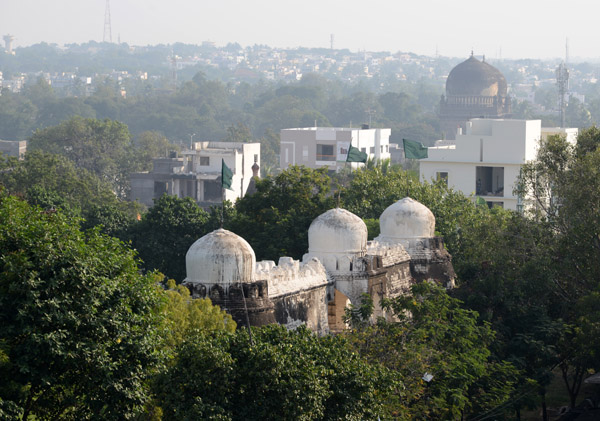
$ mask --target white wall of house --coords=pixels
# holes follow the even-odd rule
[[[518,210],[519,200],[513,193],[522,164],[535,158],[536,151],[542,134],[541,120],[474,119],[467,122],[466,133],[458,134],[456,139],[452,144],[441,141],[435,146],[428,148],[428,158],[420,160],[420,177],[424,180],[434,180],[447,173],[448,185],[468,195],[479,196],[487,201],[500,205],[507,209]]]
[[[309,127],[307,128],[294,128],[281,130],[280,167],[284,169],[291,165],[302,165],[312,168],[326,167],[332,171],[336,171],[346,166],[356,167],[363,164],[345,164],[347,152],[350,144],[368,154],[370,159],[384,160],[390,158],[389,143],[389,138],[391,134],[391,129],[373,129],[318,127]]]

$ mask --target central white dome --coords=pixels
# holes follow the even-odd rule
[[[384,210],[380,217],[380,235],[377,240],[386,241],[419,238],[431,238],[435,236],[435,218],[432,212],[427,207],[411,198],[407,197],[394,203]]]
[[[367,237],[367,228],[363,220],[354,214],[344,209],[336,208],[328,211],[322,214],[315,219],[310,226],[308,231],[309,253],[360,253],[366,251]]]
[[[227,230],[219,229],[199,238],[189,249],[186,255],[186,266],[187,276],[186,281],[210,284],[229,284],[239,282],[254,282],[256,258],[253,250],[245,239]]]

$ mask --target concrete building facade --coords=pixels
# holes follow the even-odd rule
[[[483,198],[491,206],[498,206],[514,210],[521,210],[525,199],[517,197],[513,192],[519,176],[521,167],[525,162],[535,159],[539,140],[553,134],[565,135],[569,141],[574,141],[577,134],[577,129],[553,128],[541,128],[541,120],[472,119],[465,124],[466,130],[464,134],[459,128],[455,141],[438,141],[435,146],[428,148],[428,158],[420,160],[420,178],[427,181],[442,179],[449,185],[465,194]]]
[[[26,153],[27,147],[27,140],[18,141],[14,141],[0,140],[0,153],[4,155],[16,157],[22,159]]]
[[[310,168],[318,168],[325,167],[332,171],[337,171],[345,167],[357,168],[361,163],[345,163],[349,147],[351,145],[366,153],[370,159],[382,160],[390,158],[389,138],[391,134],[391,129],[371,129],[366,127],[362,128],[343,128],[321,127],[293,128],[281,130],[280,167],[284,169],[292,165],[303,165]]]
[[[203,207],[222,202],[223,197],[221,182],[222,159],[233,172],[232,190],[225,190],[224,196],[226,200],[234,201],[244,196],[248,190],[253,177],[259,176],[260,162],[260,143],[212,142],[195,142],[192,149],[184,151],[178,156],[174,156],[170,158],[158,158],[153,160],[154,167],[151,172],[134,173],[130,175],[131,185],[131,200],[136,200],[148,206],[153,206],[153,200],[165,194],[181,197],[191,197]]]

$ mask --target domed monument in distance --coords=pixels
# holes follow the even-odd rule
[[[485,61],[485,57],[480,61],[471,53],[470,58],[456,66],[449,73],[446,83],[446,94],[441,97],[439,114],[441,127],[446,139],[454,140],[458,129],[465,130],[465,123],[472,118],[511,118],[511,102],[507,94],[507,83],[503,74],[497,69]]]

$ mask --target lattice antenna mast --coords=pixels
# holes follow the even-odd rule
[[[557,83],[558,91],[559,99],[558,97],[559,107],[560,123],[562,128],[566,126],[565,118],[567,101],[568,86],[569,72],[565,63],[561,63],[558,67],[556,71]]]
[[[330,34],[330,50],[333,50],[334,48],[334,34]]]
[[[106,0],[105,16],[104,21],[104,25],[103,42],[108,42],[112,43],[111,19],[109,0]]]

